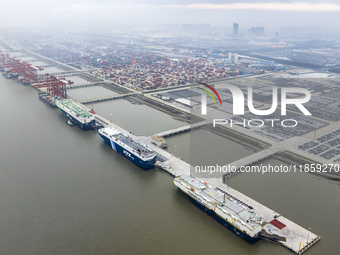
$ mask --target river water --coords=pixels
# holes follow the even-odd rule
[[[288,250],[275,244],[263,241],[251,245],[207,216],[194,206],[173,184],[173,177],[166,173],[157,169],[144,171],[111,150],[95,131],[83,131],[77,127],[69,127],[60,112],[38,100],[37,91],[28,86],[24,86],[13,80],[8,80],[0,76],[1,128],[0,145],[0,236],[1,240],[0,254],[82,254],[187,254],[235,254],[239,255],[252,254],[291,254]],[[247,174],[241,174],[230,179],[231,185],[305,227],[311,227],[313,232],[322,235],[322,241],[306,254],[336,254],[339,224],[339,206],[337,200],[340,194],[338,184],[310,176],[299,178],[292,176],[284,178],[253,178]],[[110,102],[112,109],[105,109],[104,103],[93,106],[97,112],[108,114],[119,105],[130,114],[122,116],[113,121],[129,130],[134,129],[136,134],[152,134],[181,124],[164,114],[157,113],[158,122],[150,122],[141,126],[128,120],[141,114],[143,119],[145,112],[154,113],[152,109],[118,100]],[[181,146],[180,141],[186,140],[175,136],[169,140],[170,150],[186,158],[185,146]],[[249,150],[238,148],[238,158],[249,154]],[[209,157],[209,150],[202,151],[202,157]],[[206,134],[211,139],[216,139],[212,135]]]

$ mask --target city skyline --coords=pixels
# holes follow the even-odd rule
[[[224,26],[231,27],[233,23],[237,23],[242,27],[265,27],[272,30],[278,30],[282,27],[319,27],[334,32],[338,32],[337,22],[340,9],[340,5],[336,0],[320,1],[270,1],[266,0],[256,1],[245,0],[241,2],[235,1],[203,1],[199,0],[193,1],[164,1],[160,3],[152,0],[138,1],[133,0],[122,3],[121,1],[89,1],[85,0],[73,1],[57,1],[53,0],[43,4],[37,0],[27,2],[20,0],[10,2],[1,1],[0,20],[0,26],[56,26],[74,28],[93,28],[101,26],[107,26],[118,27],[122,25],[141,26],[150,26],[166,24],[210,24],[214,26]]]

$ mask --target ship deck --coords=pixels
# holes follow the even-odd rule
[[[89,113],[89,112],[82,108],[77,105],[71,101],[69,100],[60,100],[61,104],[63,105],[79,116],[79,117],[84,118],[89,118],[93,115]]]
[[[216,203],[222,205],[224,209],[225,209],[235,216],[241,220],[245,222],[253,218],[257,215],[251,212],[247,209],[250,209],[250,206],[237,199],[233,197],[229,194],[217,188],[212,188],[204,184],[189,176],[183,176],[182,179],[188,184],[192,186],[197,189],[201,190],[200,194],[205,200],[210,202],[211,204]],[[250,220],[247,224],[255,228],[259,227],[259,224],[251,221]]]
[[[152,156],[154,153],[154,151],[152,151],[136,141],[129,137],[124,136],[126,135],[120,134],[115,134],[117,135],[113,135],[112,137],[119,140],[119,141],[123,143],[134,150],[141,153],[143,155],[147,156]]]

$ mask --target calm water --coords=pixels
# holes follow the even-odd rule
[[[99,86],[94,86],[90,87],[87,87],[71,89],[67,90],[67,94],[71,97],[79,101],[84,100],[90,99],[103,97],[108,96],[118,95],[118,93],[116,93],[103,87]],[[87,106],[92,107],[91,103]]]
[[[167,130],[183,126],[188,124],[176,120],[170,116],[162,112],[144,105],[133,104],[126,100],[122,99],[118,99],[118,100],[102,102],[93,104],[94,111],[99,114],[116,124],[128,131],[132,132],[137,135],[150,135]]]
[[[202,128],[198,129],[195,129],[190,132],[183,133],[173,136],[165,138],[168,146],[167,151],[171,152],[175,155],[180,157],[187,162],[194,166],[204,166],[220,164],[221,165],[225,165],[252,154],[254,152],[241,145],[229,140],[221,138],[221,137]]]
[[[38,100],[37,91],[0,76],[1,127],[0,145],[0,236],[1,240],[0,254],[27,254],[31,255],[62,254],[170,254],[235,254],[239,255],[252,254],[266,255],[277,254],[292,254],[286,249],[274,244],[262,241],[251,245],[208,217],[193,205],[173,184],[173,178],[166,173],[156,169],[145,172],[111,150],[98,135],[96,131],[85,132],[76,127],[69,127],[61,113]],[[339,224],[339,209],[337,199],[339,195],[339,185],[323,180],[318,180],[311,176],[304,178],[276,179],[269,183],[260,178],[253,179],[246,175],[240,175],[233,178],[231,185],[302,225],[312,227],[312,231],[322,235],[323,240],[306,254],[336,254]],[[159,122],[148,122],[152,132],[166,128],[167,116],[160,115]],[[137,106],[128,104],[121,100],[116,102],[117,106],[122,104],[127,112],[135,112]],[[147,132],[145,123],[140,133]],[[205,151],[202,157],[210,156]],[[119,116],[119,121],[123,122],[123,116]],[[169,126],[180,124],[171,122]],[[143,105],[137,108],[144,110]]]

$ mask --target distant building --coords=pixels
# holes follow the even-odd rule
[[[238,35],[239,24],[238,23],[234,23],[233,26],[233,35]]]
[[[237,64],[238,62],[238,54],[236,53],[229,53],[228,56],[228,61],[226,61],[230,64]]]
[[[264,33],[264,27],[252,27],[248,30],[251,35],[263,35]]]

